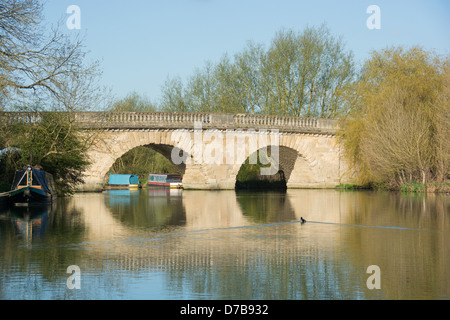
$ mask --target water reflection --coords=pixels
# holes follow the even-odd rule
[[[44,235],[47,227],[49,215],[51,214],[52,210],[55,206],[53,205],[35,205],[30,207],[26,206],[14,206],[9,209],[7,214],[9,215],[14,226],[15,234],[24,239],[27,245],[31,245],[33,238],[40,237]]]
[[[262,193],[223,191],[168,190],[113,190],[98,194],[77,194],[73,198],[59,199],[57,207],[42,213],[23,210],[19,212],[7,211],[0,215],[1,298],[37,298],[66,299],[70,298],[103,299],[131,298],[136,299],[208,298],[221,299],[450,299],[450,280],[446,268],[450,262],[448,233],[450,229],[449,198],[444,195],[405,196],[400,194],[373,192],[343,192],[331,190],[289,190],[285,193]],[[67,265],[77,264],[84,273],[83,290],[71,291],[65,287]],[[368,290],[366,267],[375,264],[382,270],[382,290]],[[35,290],[25,284],[33,277]],[[308,222],[304,224],[296,223],[303,216]],[[28,240],[23,246],[24,234]]]
[[[285,221],[300,220],[300,217],[296,213],[295,207],[293,207],[288,193],[280,192],[248,192],[242,191],[237,194],[237,199],[243,215],[244,215],[253,221],[257,223],[284,222]]]
[[[116,206],[128,206],[134,205],[138,203],[139,199],[140,190],[136,189],[137,190],[131,189],[122,190],[118,189],[120,190],[111,190],[105,191],[106,197],[104,198],[109,200],[109,204],[111,207]]]
[[[185,220],[185,213],[183,208],[181,195],[180,190],[168,190],[120,190],[106,191],[104,199],[105,203],[104,211],[108,212],[121,226],[140,229],[160,229],[169,226],[183,225]]]

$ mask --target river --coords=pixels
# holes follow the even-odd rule
[[[443,194],[409,194],[368,191],[309,190],[288,190],[284,193],[271,192],[200,191],[192,190],[143,190],[135,191],[118,190],[100,193],[80,193],[68,198],[61,198],[51,207],[31,209],[23,208],[7,209],[0,212],[0,300],[80,299],[213,300],[220,299],[323,300],[340,299],[363,300],[382,299],[450,299],[450,197]],[[306,223],[299,222],[302,216]]]

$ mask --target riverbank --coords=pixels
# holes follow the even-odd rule
[[[414,192],[419,193],[443,193],[450,194],[450,182],[448,181],[445,183],[440,184],[434,183],[425,184],[419,183],[408,183],[402,186],[401,185],[400,191],[414,193]]]
[[[426,184],[413,182],[405,184],[398,188],[393,188],[382,186],[363,186],[355,184],[341,184],[335,187],[336,189],[349,190],[376,190],[399,191],[409,193],[443,193],[450,194],[450,181],[446,181],[448,182],[438,184],[434,182]]]

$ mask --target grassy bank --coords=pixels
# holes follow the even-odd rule
[[[355,184],[340,184],[336,186],[336,189],[351,190],[369,189],[370,189],[370,187],[366,187]]]
[[[445,183],[441,183],[441,184],[433,182],[426,184],[415,182],[408,183],[403,185],[398,188],[393,188],[386,185],[373,185],[363,186],[355,184],[341,184],[336,186],[336,189],[345,190],[375,190],[394,191],[398,191],[408,193],[450,193],[450,180]]]
[[[414,182],[409,183],[405,184],[400,187],[400,191],[410,193],[450,193],[450,183],[448,180],[446,183],[442,183],[440,184],[432,182],[433,183],[426,184]]]

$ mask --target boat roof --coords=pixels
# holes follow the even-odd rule
[[[138,175],[132,174],[110,174],[109,179],[109,184],[112,185],[122,185],[139,184],[139,182]]]

